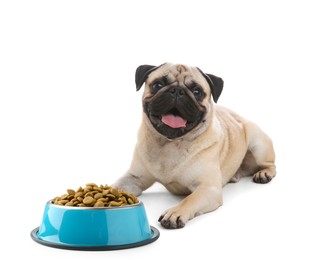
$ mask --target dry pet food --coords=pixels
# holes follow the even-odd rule
[[[113,187],[106,185],[101,185],[99,186],[94,183],[88,183],[85,188],[80,187],[76,190],[68,189],[66,194],[59,197],[55,197],[52,201],[53,204],[65,206],[90,207],[100,207],[123,206],[128,205],[135,204],[139,202],[138,198],[131,193],[129,194],[122,190],[119,190]]]

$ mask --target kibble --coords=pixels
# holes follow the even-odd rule
[[[122,190],[117,189],[113,187],[106,185],[101,185],[99,186],[94,183],[87,183],[85,188],[79,187],[76,191],[72,189],[67,189],[67,193],[61,196],[55,197],[52,201],[53,204],[64,206],[87,207],[116,207],[130,205],[135,204],[139,202],[138,198],[131,193],[129,194]]]

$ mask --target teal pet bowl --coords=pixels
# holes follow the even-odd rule
[[[159,237],[159,231],[155,228],[149,225],[144,206],[142,202],[127,206],[98,208],[65,206],[54,205],[51,201],[48,201],[45,206],[43,218],[40,226],[31,231],[31,236],[34,241],[43,245],[57,248],[77,250],[113,250],[130,248],[145,245],[156,241]]]

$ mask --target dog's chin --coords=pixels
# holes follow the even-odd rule
[[[163,119],[164,117],[168,116],[172,117],[176,117],[179,115],[166,114],[168,115],[157,115],[149,114],[148,117],[152,125],[158,133],[162,135],[168,139],[173,140],[177,138],[179,138],[187,134],[197,127],[202,121],[204,116],[204,113],[200,111],[199,115],[198,115],[196,120],[192,121],[189,121],[185,119],[176,120],[181,122],[177,123],[170,123]]]

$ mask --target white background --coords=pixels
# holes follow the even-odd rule
[[[196,259],[209,256],[218,259],[330,259],[331,220],[330,205],[330,136],[331,38],[331,8],[327,1],[314,0],[310,1],[177,1],[12,1],[0,2],[0,108],[1,244],[0,257],[7,255],[7,259],[17,259],[21,254],[30,259],[143,259]],[[141,198],[145,204],[150,224],[158,228],[162,234],[157,241],[147,246],[121,251],[88,252],[55,249],[40,245],[31,240],[29,231],[39,226],[46,201],[65,192],[67,188],[76,188],[87,183],[110,184],[123,174],[129,166],[141,117],[141,93],[135,91],[134,75],[136,67],[142,64],[160,65],[165,62],[182,63],[199,67],[204,71],[224,78],[224,90],[218,103],[228,107],[259,124],[273,139],[277,157],[277,177],[268,185],[255,184],[249,179],[243,179],[239,183],[226,186],[224,190],[224,205],[216,211],[199,217],[189,222],[183,230],[166,230],[159,226],[157,219],[166,208],[174,205],[181,199],[170,194],[159,185],[152,186]]]

